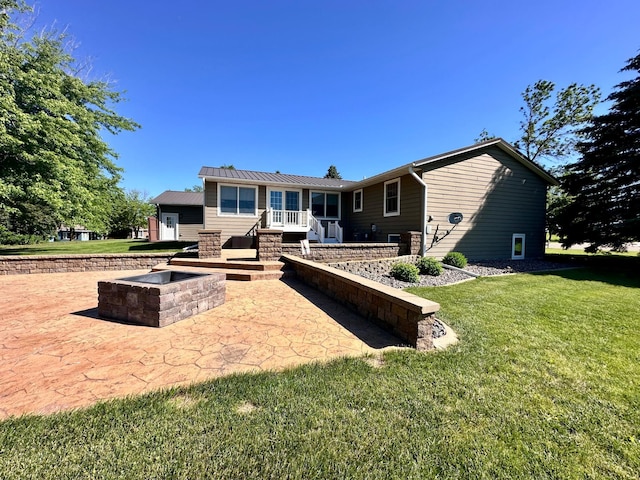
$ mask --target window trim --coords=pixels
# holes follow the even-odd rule
[[[258,194],[259,194],[257,186],[247,185],[231,184],[217,183],[217,202],[218,216],[238,217],[253,218],[258,218]],[[236,213],[232,213],[222,212],[221,201],[221,187],[227,187],[236,188],[238,192],[236,208]],[[239,212],[239,198],[240,200],[239,191],[240,188],[253,189],[255,193],[254,202],[254,214],[242,213]]]
[[[512,235],[511,252],[511,260],[520,260],[525,259],[526,234],[520,233],[515,233]],[[516,245],[516,239],[522,239],[522,251],[521,255],[516,255],[515,249]]]
[[[394,179],[384,182],[383,197],[383,217],[399,216],[400,214],[401,185],[401,178],[399,177]],[[398,187],[397,188],[397,211],[393,211],[389,212],[387,210],[387,186],[393,183],[397,183]]]
[[[353,212],[362,212],[363,210],[363,189],[360,189],[353,191]],[[360,206],[361,207],[357,208],[356,203],[356,195],[360,193]]]
[[[329,194],[337,195],[338,199],[338,216],[321,216],[315,217],[319,219],[330,220],[341,220],[341,211],[342,197],[341,192],[332,191],[328,190],[309,190],[309,210],[313,216],[313,208],[312,199],[314,193],[319,193],[324,195],[324,209],[326,214],[326,208],[327,204],[326,199],[326,195]]]
[[[303,197],[303,189],[280,187],[267,187],[267,207],[271,209],[271,192],[275,191],[279,191],[283,193],[283,210],[286,210],[286,191],[293,192],[298,192],[298,211],[302,211]]]

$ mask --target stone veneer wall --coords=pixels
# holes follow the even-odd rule
[[[146,254],[84,254],[62,255],[16,256],[0,256],[0,275],[47,273],[58,273],[115,270],[149,269],[160,263],[169,261],[175,253],[148,253]]]
[[[283,255],[283,260],[292,267],[298,278],[365,317],[390,330],[399,337],[419,350],[429,350],[433,348],[432,330],[435,313],[441,308],[439,304],[414,295],[328,266],[290,255]]]
[[[202,313],[223,304],[225,300],[226,288],[226,275],[222,273],[213,273],[162,285],[146,284],[121,279],[112,281],[98,281],[98,312],[99,316],[141,324],[154,327],[163,327],[197,314]]]
[[[200,230],[198,233],[198,258],[220,258],[222,245],[221,242],[221,230]]]
[[[304,258],[323,263],[345,261],[377,259],[383,259],[401,256],[406,253],[406,245],[402,243],[354,243],[332,244],[315,244],[310,244],[310,255],[304,257]],[[301,256],[301,248],[299,244],[282,244],[282,254]]]

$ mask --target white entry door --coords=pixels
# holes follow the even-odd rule
[[[162,221],[161,236],[160,240],[178,240],[178,214],[174,213],[162,213]]]

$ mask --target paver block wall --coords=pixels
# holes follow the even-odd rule
[[[403,262],[415,264],[420,257],[417,255],[406,255],[398,257],[371,261],[367,260],[363,260],[340,262],[330,263],[327,265],[346,272],[356,274],[361,271],[371,274],[378,275],[387,275],[395,263]]]
[[[283,232],[279,230],[259,229],[257,232],[256,242],[257,240],[257,257],[259,261],[278,261],[282,255],[283,249],[282,240]]]
[[[171,283],[163,285],[143,284],[124,280],[104,281],[98,282],[98,314],[102,317],[111,318],[156,327],[162,327],[206,311],[223,304],[225,300],[226,288],[226,274],[217,273]]]
[[[406,253],[408,255],[417,255],[421,253],[422,245],[422,237],[421,232],[417,231],[408,231],[410,232],[405,232],[400,235],[401,241],[407,246]]]
[[[433,348],[432,330],[435,314],[440,308],[439,304],[414,295],[328,266],[290,255],[283,255],[283,260],[292,267],[298,278],[365,317],[388,329],[418,350],[429,350]]]
[[[221,240],[221,230],[200,230],[198,233],[198,258],[220,258],[222,245]]]
[[[154,253],[152,254],[85,254],[63,255],[17,256],[0,256],[0,275],[23,274],[54,273],[83,272],[92,271],[149,269],[160,263],[169,261],[173,257],[174,253]]]
[[[341,244],[310,244],[310,254],[304,258],[323,263],[342,261],[390,258],[404,255],[406,250],[406,245],[401,243],[345,243]],[[282,254],[301,256],[301,248],[299,244],[282,244]]]

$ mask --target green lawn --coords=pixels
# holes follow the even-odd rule
[[[95,240],[91,241],[70,241],[48,242],[30,245],[12,246],[0,245],[0,255],[41,255],[74,254],[133,253],[144,253],[180,251],[184,247],[191,245],[198,242],[155,242],[151,243],[146,240]]]
[[[385,354],[381,365],[361,359],[342,359],[326,365],[311,365],[280,373],[233,376],[190,387],[100,404],[90,409],[44,417],[24,417],[0,422],[0,478],[215,478],[296,479],[553,478],[638,478],[640,471],[640,280],[636,276],[579,269],[552,273],[485,278],[453,286],[411,290],[442,304],[442,316],[459,334],[462,342],[444,352],[397,351]]]
[[[575,255],[580,256],[584,255],[597,256],[629,256],[634,257],[639,255],[638,251],[618,252],[600,252],[596,254],[588,254],[584,252],[584,249],[567,249],[567,250],[559,248],[546,248],[545,252],[548,254],[571,255]]]

